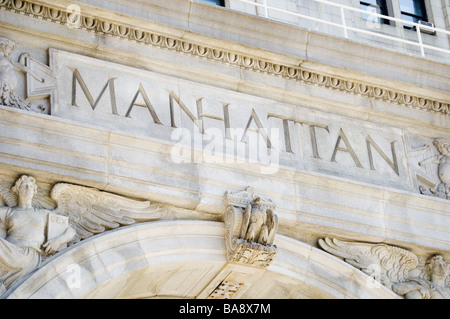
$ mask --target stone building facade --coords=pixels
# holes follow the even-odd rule
[[[198,1],[194,0],[104,0],[0,0],[0,274],[2,298],[193,298],[203,299],[278,298],[365,298],[383,299],[408,298],[450,298],[450,41],[449,1],[261,0]]]

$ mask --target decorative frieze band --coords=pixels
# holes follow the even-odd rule
[[[141,43],[188,54],[198,57],[212,60],[234,66],[302,82],[348,93],[355,94],[404,106],[433,112],[446,115],[450,114],[450,104],[445,101],[440,101],[424,97],[417,96],[381,87],[315,72],[296,66],[285,65],[254,57],[190,42],[186,40],[178,39],[146,30],[141,29],[106,19],[88,16],[80,13],[75,13],[62,9],[25,0],[0,0],[0,8],[9,11],[60,24],[66,24],[94,33],[123,38]]]

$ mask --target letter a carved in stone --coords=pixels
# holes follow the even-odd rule
[[[224,200],[227,207],[224,215],[224,219],[226,226],[226,235],[227,257],[229,262],[240,263],[263,267],[267,267],[273,260],[277,252],[277,248],[273,243],[278,227],[278,218],[274,212],[275,206],[272,201],[263,199],[258,195],[254,193],[252,188],[248,187],[244,191],[236,193],[226,193]]]

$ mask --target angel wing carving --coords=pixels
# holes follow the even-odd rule
[[[11,193],[9,185],[6,185],[3,181],[1,182],[0,183],[0,206],[6,206],[11,207],[16,206],[17,201],[15,196]]]
[[[342,241],[335,239],[325,238],[319,240],[319,245],[326,251],[338,257],[342,258],[348,263],[361,270],[391,289],[392,284],[406,281],[409,277],[411,271],[417,268],[418,264],[418,257],[409,251],[401,248],[384,244],[376,244]]]
[[[57,204],[56,208],[54,212],[68,217],[71,225],[77,233],[75,242],[105,231],[106,230],[116,228],[123,225],[129,225],[139,221],[148,221],[158,219],[166,212],[166,209],[146,201],[142,201],[131,199],[96,189],[87,187],[64,183],[58,183],[52,189],[50,196]]]

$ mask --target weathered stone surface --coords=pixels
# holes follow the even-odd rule
[[[50,250],[39,267],[31,257],[11,286],[3,279],[6,298],[159,298],[165,296],[186,298],[371,298],[448,297],[447,273],[439,274],[450,257],[450,212],[448,164],[449,116],[449,67],[445,56],[433,55],[434,60],[421,58],[410,48],[384,49],[370,37],[355,43],[354,33],[344,40],[332,28],[306,29],[241,13],[262,14],[230,1],[233,11],[195,1],[78,1],[76,5],[66,0],[50,1],[0,0],[0,211],[5,213],[0,223],[4,245],[17,245],[8,241],[8,217],[24,205],[10,190],[21,175],[34,177],[38,191],[26,207],[36,207],[37,228],[21,237],[19,250],[31,248],[26,239],[35,235],[38,254]],[[45,224],[55,219],[38,219],[44,213],[66,215],[69,227],[58,225],[56,234],[72,228],[77,235],[53,243],[52,226],[48,235]],[[379,256],[413,261],[407,265],[394,263],[388,271]],[[286,0],[286,7],[318,15],[319,6],[305,8]],[[351,247],[361,248],[357,256],[369,256],[369,262],[353,257]],[[360,14],[349,15],[352,26],[361,26]],[[433,41],[448,47],[448,38],[436,36]],[[338,18],[329,10],[324,8],[323,17]],[[13,259],[0,252],[2,265]],[[392,256],[385,252],[394,250],[406,253]],[[399,32],[385,25],[383,33]],[[443,24],[445,19],[437,14],[436,23]],[[1,269],[1,276],[7,277],[12,273]],[[373,276],[372,269],[384,271]],[[411,34],[400,28],[407,39]],[[397,270],[409,270],[400,276]]]

